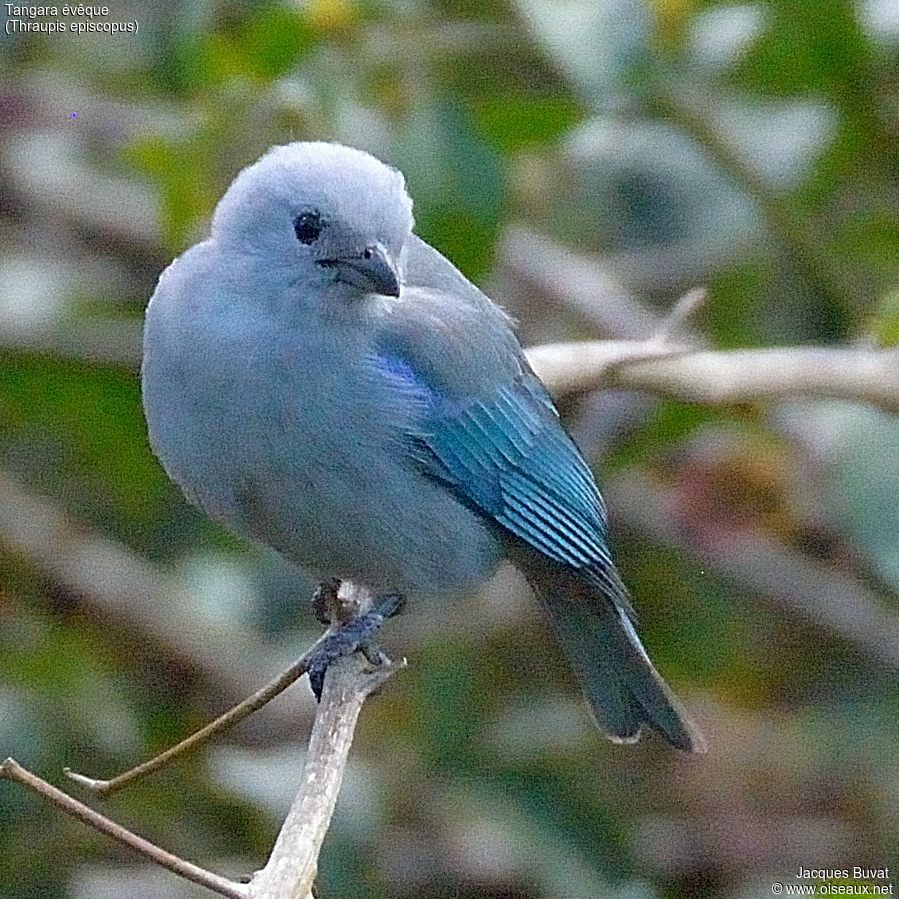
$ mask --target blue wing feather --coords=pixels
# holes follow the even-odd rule
[[[615,569],[606,544],[606,520],[604,506],[588,466],[559,421],[555,409],[536,377],[527,371],[521,380],[498,387],[491,396],[430,414],[418,440],[426,446],[431,458],[425,462],[430,473],[449,485],[464,500],[510,533],[550,558],[583,573],[631,617],[632,611],[625,589]]]
[[[561,424],[551,398],[524,358],[507,316],[434,250],[413,236],[405,251],[405,280],[400,301],[385,306],[376,348],[375,366],[415,400],[422,412],[408,438],[412,455],[428,474],[446,484],[464,503],[550,559],[575,570],[629,616],[634,613],[606,546],[606,513],[591,471]]]

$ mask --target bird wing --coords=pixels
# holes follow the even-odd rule
[[[607,525],[604,506],[589,468],[563,427],[535,375],[525,375],[521,381],[500,387],[493,395],[474,401],[449,413],[432,415],[420,440],[431,454],[425,465],[430,474],[445,483],[461,498],[516,537],[548,557],[581,573],[632,615],[627,595],[612,561],[606,542]]]
[[[596,586],[630,617],[632,613],[627,592],[616,571],[606,543],[607,526],[605,509],[590,469],[562,425],[548,392],[528,365],[506,315],[431,248],[423,243],[416,255],[424,264],[414,267],[407,258],[406,283],[393,327],[387,328],[379,350],[378,367],[411,387],[422,404],[418,430],[410,436],[416,459],[428,475],[448,486],[462,502],[545,556],[578,572]]]

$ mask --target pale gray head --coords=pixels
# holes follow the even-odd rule
[[[336,283],[346,290],[398,296],[401,282],[400,254],[413,226],[412,203],[406,191],[403,176],[368,153],[337,144],[320,142],[297,142],[274,148],[238,175],[219,203],[212,221],[212,239],[226,251],[257,256],[272,276],[286,270],[293,281],[323,288]]]

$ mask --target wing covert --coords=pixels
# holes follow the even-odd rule
[[[562,427],[548,398],[534,375],[527,375],[525,382],[502,385],[490,398],[470,402],[452,413],[436,416],[421,439],[430,452],[429,472],[450,486],[466,503],[473,506],[514,535],[552,559],[578,571],[601,586],[604,592],[630,614],[630,604],[606,546],[606,512],[592,476],[578,449]]]

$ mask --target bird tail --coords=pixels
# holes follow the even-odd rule
[[[638,740],[644,724],[654,729],[670,744],[684,752],[704,752],[704,740],[673,693],[652,664],[630,619],[627,604],[614,602],[597,587],[572,576],[560,577],[557,569],[551,576],[528,577],[551,619],[555,633],[578,676],[599,727],[614,742],[630,743]]]

